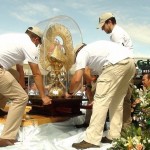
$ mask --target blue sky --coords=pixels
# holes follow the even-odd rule
[[[109,35],[105,34],[105,32],[101,30],[97,30],[96,28],[98,24],[98,16],[104,12],[112,12],[116,16],[117,24],[123,27],[130,35],[132,39],[134,46],[134,52],[135,56],[146,57],[150,57],[150,4],[149,0],[107,0],[54,0],[56,1],[48,0],[6,0],[1,2],[0,9],[1,13],[0,14],[1,23],[0,24],[0,34],[8,32],[23,32],[30,26],[34,25],[43,20],[51,18],[57,16],[62,15],[66,15],[70,17],[77,22],[79,26],[82,33],[84,43],[89,43],[98,40],[109,40]]]

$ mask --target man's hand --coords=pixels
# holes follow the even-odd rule
[[[94,102],[94,99],[93,101],[89,101],[88,104],[88,106],[92,106]]]
[[[42,97],[43,105],[48,105],[52,103],[52,98],[51,100],[48,96],[44,96]]]
[[[66,98],[70,98],[74,95],[71,94],[68,94],[68,92],[66,92],[65,95]]]

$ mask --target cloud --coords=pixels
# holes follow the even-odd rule
[[[79,2],[75,0],[71,0],[70,2],[70,0],[66,0],[65,4],[66,2],[66,6],[67,6],[73,9],[84,10],[81,8],[86,8],[84,7],[88,8],[85,6],[90,5],[90,0],[82,0],[79,4]]]
[[[32,14],[37,14],[38,11],[39,13],[45,11],[45,12],[49,11],[48,7],[47,6],[40,3],[26,3],[26,5],[25,5],[21,8],[22,10],[27,12],[28,13],[34,15]]]
[[[140,57],[146,58],[150,58],[150,57],[147,53],[139,52],[141,51],[136,51],[134,54],[135,59],[136,58],[139,57],[142,58]]]
[[[37,21],[35,20],[34,19],[29,17],[24,14],[21,14],[21,15],[15,12],[13,12],[12,15],[19,20],[23,22],[28,22],[29,23]]]
[[[139,42],[145,43],[146,44],[150,44],[150,32],[149,28],[150,30],[150,25],[146,25],[134,23],[130,24],[131,23],[127,24],[125,24],[127,25],[123,27],[126,28],[127,32],[129,33],[132,38],[133,39]]]
[[[11,13],[11,15],[15,17],[19,20],[24,21],[22,22],[32,23],[37,21],[37,19],[42,20],[49,18],[55,14],[59,13],[61,11],[57,8],[52,8],[52,10],[49,6],[48,8],[48,5],[40,3],[25,3],[22,7],[20,6]]]
[[[56,8],[51,9],[54,11],[52,12],[58,12],[56,13],[60,12],[60,9]]]
[[[150,25],[148,24],[140,24],[135,22],[129,23],[125,22],[127,23],[125,24],[120,25],[128,32],[131,37],[132,40],[134,44],[134,49],[135,57],[141,57],[148,58],[146,57],[150,56],[150,32],[149,28],[150,30]]]

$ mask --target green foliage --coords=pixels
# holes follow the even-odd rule
[[[140,89],[140,90],[135,87],[133,91],[133,100],[132,105],[134,109],[133,116],[133,125],[128,128],[127,128],[123,131],[122,132],[120,138],[116,139],[114,139],[112,143],[112,147],[107,150],[150,150],[150,91],[144,91]]]
[[[112,147],[107,150],[130,150],[128,149],[133,150],[149,150],[150,148],[150,130],[144,130],[143,132],[141,127],[135,127],[133,124],[132,126],[128,128],[121,133],[121,137],[117,139],[114,139],[112,145]]]

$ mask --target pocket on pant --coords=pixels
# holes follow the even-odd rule
[[[117,63],[117,64],[124,65],[128,64],[130,62],[128,61],[130,60],[126,59],[124,60],[123,60]]]
[[[108,78],[102,78],[98,80],[97,83],[96,91],[95,96],[102,97],[108,94],[110,89],[111,84],[111,80]]]
[[[5,70],[0,68],[0,77],[2,77],[4,75],[5,71]]]

